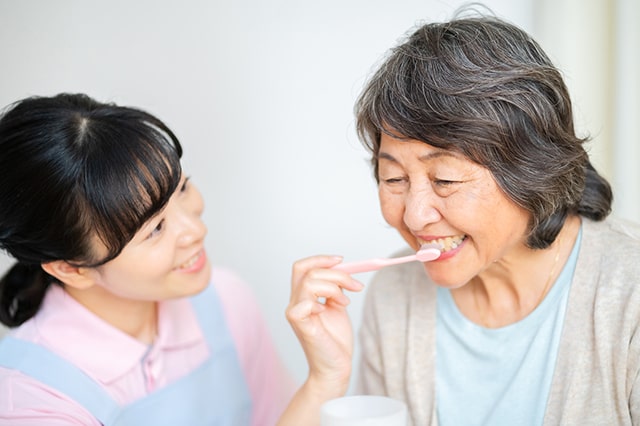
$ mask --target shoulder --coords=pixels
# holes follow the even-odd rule
[[[614,219],[597,222],[583,219],[583,232],[571,292],[571,312],[581,316],[584,321],[596,321],[600,324],[607,324],[606,328],[614,334],[634,333],[635,329],[640,326],[640,228],[635,224]]]
[[[631,222],[613,218],[600,222],[596,222],[583,218],[583,233],[580,251],[582,256],[591,260],[586,266],[601,275],[611,279],[616,278],[629,277],[636,283],[640,277],[640,225]]]
[[[271,334],[262,312],[261,306],[251,288],[244,279],[235,272],[229,269],[218,267],[214,267],[212,271],[212,284],[217,292],[220,300],[227,327],[233,339],[241,367],[254,402],[253,417],[261,422],[272,424],[283,410],[294,391],[295,385],[280,360],[276,349],[271,338]]]
[[[590,220],[591,219],[582,218],[584,231],[585,235],[591,238],[603,238],[608,240],[614,238],[625,244],[640,244],[640,224],[614,217],[612,217],[602,221],[598,222]]]
[[[239,276],[235,271],[222,267],[214,267],[212,270],[212,285],[217,293],[222,311],[228,328],[235,340],[237,345],[246,346],[240,343],[252,338],[264,327],[263,315],[262,310],[253,291],[246,281]]]
[[[640,327],[640,228],[635,224],[614,218],[596,222],[582,218],[582,237],[565,317],[565,322],[556,372],[558,379],[555,387],[564,392],[566,386],[584,386],[585,391],[603,386],[600,382],[608,380],[607,386],[618,386],[617,392],[624,395],[625,389],[630,390],[640,371],[640,335],[638,331]],[[587,368],[597,368],[601,374],[595,375],[574,374],[578,367],[582,373]]]
[[[98,421],[84,408],[63,394],[17,371],[0,367],[0,424],[9,424],[17,426],[33,426],[45,424],[50,425],[101,425]]]
[[[263,317],[262,310],[251,287],[233,270],[222,267],[213,267],[212,272],[212,285],[217,293],[227,326],[240,352],[247,350],[252,346],[256,337],[266,332],[266,327]]]
[[[215,289],[226,312],[236,308],[257,308],[257,303],[255,295],[250,287],[245,280],[241,278],[239,274],[230,269],[216,266],[212,268],[211,283]]]

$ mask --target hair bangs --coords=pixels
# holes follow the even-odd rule
[[[98,263],[105,263],[117,256],[124,247],[144,224],[164,208],[180,182],[182,171],[180,162],[181,148],[174,135],[153,123],[146,121],[135,126],[130,126],[125,123],[120,124],[117,135],[113,134],[113,128],[109,129],[108,143],[97,144],[92,156],[93,162],[86,169],[83,185],[92,228],[107,249],[107,256]],[[89,130],[94,138],[102,131],[97,124]]]

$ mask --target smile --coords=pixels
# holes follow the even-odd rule
[[[440,238],[433,240],[425,241],[425,243],[432,244],[436,244],[440,245],[442,252],[446,252],[452,250],[456,248],[466,239],[466,235],[461,235],[459,236],[455,236]]]
[[[186,270],[192,268],[198,261],[202,256],[204,252],[203,250],[199,250],[198,253],[188,260],[179,266],[173,269],[178,270]]]

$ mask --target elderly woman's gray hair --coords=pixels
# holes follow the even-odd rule
[[[530,231],[527,243],[531,248],[546,248],[554,241],[568,214],[577,213],[595,220],[603,220],[611,211],[612,193],[608,182],[593,169],[584,147],[585,139],[575,135],[570,97],[561,75],[540,47],[528,34],[517,27],[494,17],[479,16],[456,19],[445,23],[432,23],[420,27],[402,43],[392,50],[365,87],[355,106],[358,135],[372,153],[372,161],[377,180],[377,158],[382,133],[422,141],[438,148],[457,151],[491,171],[498,184],[511,200],[531,213]]]

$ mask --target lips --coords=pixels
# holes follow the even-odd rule
[[[194,256],[190,258],[179,266],[174,269],[175,271],[184,272],[194,272],[200,270],[205,265],[207,258],[204,249],[199,250]]]

